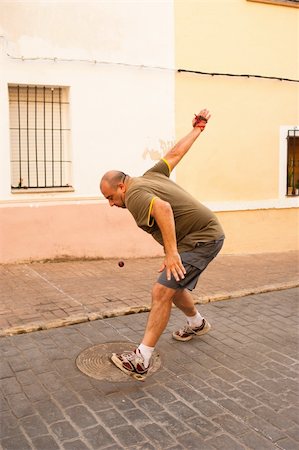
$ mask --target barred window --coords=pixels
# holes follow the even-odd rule
[[[287,143],[287,194],[292,196],[299,195],[299,130],[295,128],[296,129],[288,130]]]
[[[20,190],[31,189],[44,190],[48,188],[52,190],[71,187],[70,133],[69,120],[68,88],[62,87],[55,87],[20,85],[9,85],[10,124],[11,162],[11,186],[13,192]]]

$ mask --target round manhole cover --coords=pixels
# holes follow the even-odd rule
[[[113,364],[110,359],[112,353],[120,353],[126,350],[132,350],[136,348],[136,344],[128,342],[114,342],[112,343],[99,344],[88,348],[79,354],[76,360],[76,365],[80,371],[89,376],[98,380],[103,380],[113,382],[117,382],[128,381],[129,377]],[[153,366],[148,376],[149,376],[158,370],[161,365],[160,355],[155,351],[153,355]]]

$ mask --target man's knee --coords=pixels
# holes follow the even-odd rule
[[[160,301],[167,301],[172,302],[173,299],[176,292],[175,290],[167,287],[159,283],[155,283],[152,289],[152,298],[153,302]]]
[[[182,288],[181,289],[177,289],[175,292],[174,298],[174,302],[176,300],[180,300],[180,299],[185,297],[186,295],[190,294],[190,292],[186,290],[188,289]]]

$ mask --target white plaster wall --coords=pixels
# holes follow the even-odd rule
[[[2,1],[0,11],[0,29],[1,41],[0,68],[1,72],[0,91],[0,148],[1,153],[0,182],[0,202],[10,202],[69,199],[91,200],[99,196],[98,183],[104,171],[115,168],[137,176],[154,163],[146,150],[155,148],[161,153],[162,147],[174,140],[174,72],[156,67],[174,67],[174,50],[173,7],[172,1],[113,1],[71,2],[66,0],[58,2],[44,1],[26,2]],[[66,86],[70,87],[70,111],[72,164],[74,193],[41,193],[11,194],[10,189],[10,162],[8,100],[7,87],[9,83],[40,85]],[[54,62],[47,58],[58,58]]]

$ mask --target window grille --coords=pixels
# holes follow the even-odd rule
[[[70,139],[69,115],[68,88],[58,87],[11,85],[9,89],[10,124],[11,160],[11,184],[13,190],[57,188],[66,188],[71,186],[71,167],[69,137]]]
[[[299,129],[295,128],[291,130],[288,130],[287,141],[287,194],[292,196],[299,195]]]

